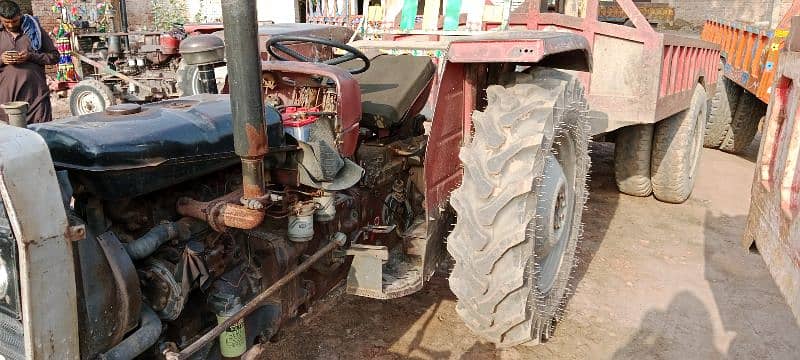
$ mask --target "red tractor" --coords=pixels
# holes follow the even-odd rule
[[[691,193],[706,115],[706,92],[713,92],[718,52],[712,44],[655,33],[630,0],[618,0],[635,24],[634,28],[597,22],[597,1],[589,1],[586,18],[540,12],[547,2],[498,1],[480,17],[470,12],[463,23],[459,8],[426,3],[424,12],[436,21],[417,22],[417,7],[386,8],[383,33],[350,44],[308,36],[274,36],[264,43],[272,61],[259,57],[255,0],[223,1],[229,94],[201,94],[142,106],[124,103],[96,113],[23,129],[4,126],[0,132],[0,191],[4,207],[0,214],[0,353],[7,358],[83,358],[130,359],[138,356],[174,359],[236,357],[275,333],[346,277],[348,293],[382,299],[406,296],[422,288],[440,263],[445,246],[456,262],[449,283],[458,300],[457,310],[471,330],[502,347],[548,340],[560,313],[579,238],[589,164],[588,143],[592,134],[616,135],[619,180],[646,195],[652,190],[661,199],[680,203]],[[200,37],[188,62],[204,72],[205,93],[213,89],[213,64],[220,62],[219,42]],[[336,49],[334,58],[313,56],[296,49],[308,46]]]

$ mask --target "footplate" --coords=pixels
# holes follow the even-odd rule
[[[423,222],[418,222],[410,231],[403,236],[407,244],[407,251],[403,252],[402,245],[390,250],[385,246],[354,244],[347,251],[347,255],[354,256],[348,275],[346,292],[349,294],[378,299],[393,299],[409,295],[418,291],[423,287],[423,263],[421,258],[415,254],[421,244],[413,239],[422,231],[423,239],[426,229]]]

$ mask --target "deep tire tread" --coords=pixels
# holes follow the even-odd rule
[[[709,111],[709,117],[705,129],[704,142],[704,146],[708,148],[719,148],[722,144],[729,130],[730,125],[733,120],[733,115],[743,94],[743,90],[740,86],[724,76],[724,72],[721,72],[715,93],[710,102]]]
[[[707,122],[707,112],[702,115],[698,115],[700,111],[707,110],[707,96],[703,86],[697,83],[690,108],[656,124],[655,129],[651,165],[653,192],[658,200],[671,203],[682,203],[688,199],[693,190],[699,165],[699,160],[703,140],[697,138],[695,131],[705,129],[705,123],[698,125],[696,121]],[[697,151],[696,158],[690,158],[693,150]]]
[[[633,196],[646,197],[652,194],[651,169],[651,155],[653,139],[653,125],[648,124],[625,127],[619,130],[615,141],[615,178],[617,186],[620,192]]]
[[[758,125],[762,117],[766,114],[767,106],[759,99],[754,95],[748,92],[744,92],[741,96],[734,115],[730,123],[719,147],[720,150],[732,153],[740,153],[752,143],[753,139],[758,131]]]
[[[576,168],[580,190],[576,192],[576,207],[573,234],[579,234],[580,215],[586,196],[585,175],[588,170],[588,127],[586,105],[581,84],[569,74],[551,69],[537,69],[531,74],[517,74],[508,86],[492,85],[487,90],[488,104],[485,111],[474,113],[475,136],[461,148],[460,157],[465,167],[462,186],[452,193],[451,203],[458,215],[458,221],[448,240],[448,250],[456,261],[449,280],[451,289],[458,298],[457,311],[470,329],[500,346],[509,346],[540,341],[554,318],[560,317],[561,304],[573,262],[576,241],[572,241],[556,284],[549,294],[538,294],[533,284],[537,267],[530,264],[533,257],[533,236],[529,236],[531,222],[535,215],[537,179],[543,175],[544,157],[551,149],[554,134],[561,125],[571,134],[576,134],[576,149],[580,166]],[[573,115],[574,123],[561,124],[566,114]]]

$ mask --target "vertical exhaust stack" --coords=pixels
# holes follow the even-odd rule
[[[258,34],[256,0],[230,0],[222,2],[223,21],[225,25],[224,33],[226,48],[230,93],[233,121],[235,152],[241,157],[243,174],[243,202],[261,197],[264,193],[264,178],[263,159],[268,150],[268,145],[264,121],[264,109],[261,85],[261,67],[258,46]]]

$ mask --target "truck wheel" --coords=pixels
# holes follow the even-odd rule
[[[92,79],[80,81],[72,90],[69,99],[71,114],[75,116],[104,111],[106,107],[116,104],[114,95],[110,88],[100,81]]]
[[[651,174],[651,155],[653,136],[653,125],[648,124],[625,127],[619,130],[615,142],[615,179],[620,192],[633,196],[647,197],[652,193]]]
[[[732,120],[729,126],[722,142],[719,148],[724,151],[734,153],[740,152],[749,146],[758,131],[758,125],[761,119],[766,113],[767,105],[751,93],[745,92],[741,97]]]
[[[704,130],[708,114],[707,94],[701,84],[696,84],[690,108],[656,124],[654,135],[654,142],[651,163],[652,184],[655,197],[661,201],[673,203],[681,203],[688,199],[694,187],[703,142]]]
[[[198,68],[196,65],[189,65],[181,58],[175,75],[176,85],[179,97],[199,94],[201,85],[199,77]]]
[[[551,337],[554,324],[560,317],[581,225],[581,212],[587,196],[586,177],[589,165],[587,107],[580,82],[566,73],[550,69],[539,69],[530,74],[516,74],[516,80],[505,86],[494,85],[487,88],[488,104],[485,111],[476,111],[473,116],[475,137],[461,148],[460,156],[464,167],[463,184],[452,193],[451,202],[458,215],[457,224],[448,239],[447,249],[456,261],[449,280],[451,289],[458,299],[457,312],[471,330],[500,346],[538,343]]]
[[[728,79],[720,72],[720,80],[716,92],[712,98],[710,103],[709,118],[705,128],[704,146],[708,148],[719,148],[725,138],[733,118],[733,115],[743,91],[739,85]]]

